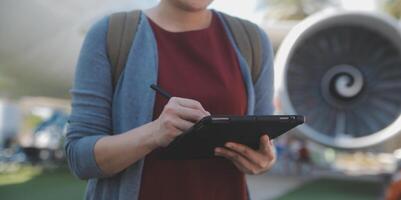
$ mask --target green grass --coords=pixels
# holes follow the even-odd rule
[[[40,175],[38,174],[42,173],[42,169],[38,167],[23,167],[21,168],[15,172],[11,173],[1,173],[0,176],[0,186],[15,184],[22,183],[27,181],[31,179],[35,176]],[[15,166],[13,167],[17,167],[19,166]]]
[[[68,170],[64,168],[55,170],[50,170],[42,171],[41,169],[33,167],[25,167],[16,173],[10,174],[0,174],[0,199],[9,200],[24,200],[28,199],[33,200],[70,200],[83,199],[86,182],[80,180],[72,176]]]
[[[290,192],[275,200],[318,200],[322,199],[327,200],[374,200],[379,199],[381,187],[379,183],[370,182],[354,181],[337,180],[329,179],[320,179],[306,184],[301,186]]]
[[[23,166],[18,172],[5,174],[0,174],[0,200],[11,200],[72,200],[83,199],[86,182],[73,177],[69,171],[65,167],[54,170],[43,170],[37,167]],[[356,181],[351,181],[327,179],[319,179],[305,184],[294,190],[276,199],[277,200],[340,200],[376,200],[379,196],[381,187],[379,183]]]

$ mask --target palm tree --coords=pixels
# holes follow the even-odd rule
[[[401,0],[385,0],[384,4],[384,8],[386,12],[398,19],[401,19]]]
[[[322,9],[329,5],[335,2],[332,0],[261,0],[261,4],[267,7],[267,12],[265,17],[270,19],[283,20],[301,20],[313,13]]]

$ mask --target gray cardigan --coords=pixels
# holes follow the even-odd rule
[[[72,110],[68,122],[65,149],[70,169],[79,179],[88,179],[85,198],[93,200],[136,200],[138,196],[144,159],[138,161],[119,173],[111,177],[106,177],[97,164],[94,155],[94,146],[97,140],[107,135],[119,134],[142,125],[152,120],[153,107],[156,94],[148,86],[157,82],[158,59],[156,42],[153,33],[146,16],[142,13],[136,36],[130,51],[125,69],[122,73],[113,94],[110,65],[106,51],[106,38],[109,17],[104,18],[93,25],[87,34],[81,50],[76,70],[74,83],[70,91],[72,99]],[[247,114],[273,114],[273,108],[272,102],[273,94],[273,53],[271,45],[266,34],[260,29],[263,50],[262,55],[263,60],[261,74],[254,85],[247,64],[234,42],[233,38],[219,12],[213,10],[223,22],[227,35],[236,51],[246,87],[248,100]]]

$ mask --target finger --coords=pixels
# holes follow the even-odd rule
[[[263,135],[260,139],[260,147],[259,151],[263,154],[271,161],[275,158],[275,151],[274,146],[272,140],[269,140],[269,137],[267,135]]]
[[[249,169],[246,168],[241,164],[239,162],[228,157],[226,157],[223,155],[218,155],[218,153],[215,153],[216,156],[220,156],[225,158],[231,161],[236,167],[238,169],[242,172],[248,174],[253,174],[253,172]]]
[[[229,160],[242,172],[248,174],[254,174],[254,172],[253,172],[249,169],[248,169],[241,165],[238,161],[234,160]]]
[[[174,119],[173,126],[177,129],[183,132],[187,130],[193,126],[194,124],[194,123],[177,117],[177,118]]]
[[[208,113],[203,107],[200,102],[197,101],[192,99],[191,99],[176,97],[171,98],[178,104],[182,106],[194,109],[200,110],[206,114],[208,114]]]
[[[215,155],[224,157],[232,161],[233,163],[238,165],[238,167],[243,169],[243,171],[251,172],[253,174],[257,173],[257,167],[241,155],[235,152],[225,148],[216,148],[215,151]]]
[[[201,119],[207,115],[203,112],[199,110],[190,108],[177,105],[176,108],[176,114],[182,119],[189,121],[196,122],[200,120]]]
[[[227,148],[240,154],[251,162],[256,165],[260,168],[266,168],[268,164],[268,162],[265,157],[266,156],[245,145],[240,144],[231,142],[229,142],[224,146]]]
[[[272,144],[269,151],[268,156],[268,157],[272,163],[274,163],[276,159],[276,150],[273,144]]]
[[[268,152],[270,148],[269,146],[271,146],[270,142],[269,137],[267,134],[263,134],[260,138],[259,151],[265,154],[268,153]]]

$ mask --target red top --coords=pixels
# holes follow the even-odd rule
[[[158,74],[158,85],[175,96],[194,99],[200,102],[206,110],[213,114],[226,114],[245,115],[247,106],[247,98],[245,86],[235,52],[217,15],[213,13],[211,25],[205,29],[181,32],[170,32],[163,29],[149,19],[157,41],[159,65]],[[158,150],[146,156],[143,172],[139,200],[146,200],[172,199],[177,200],[214,200],[242,200],[247,199],[247,190],[245,176],[228,160],[220,158],[193,160],[159,160],[157,156]],[[154,120],[159,116],[167,100],[157,94],[154,109]]]

